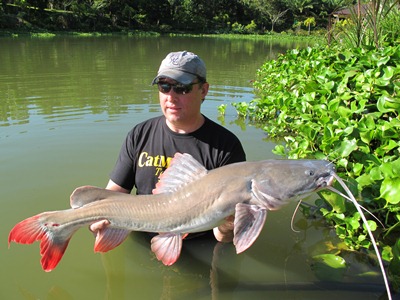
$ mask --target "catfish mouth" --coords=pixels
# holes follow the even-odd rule
[[[304,198],[308,196],[310,194],[321,190],[327,188],[327,187],[332,185],[335,178],[334,177],[334,173],[333,171],[329,171],[322,174],[311,183],[308,187],[304,187],[295,191],[294,191],[290,194],[289,199],[292,199],[296,197]]]
[[[332,185],[335,178],[334,176],[335,172],[331,171],[323,174],[317,178],[316,182],[316,186],[315,191],[325,188]]]

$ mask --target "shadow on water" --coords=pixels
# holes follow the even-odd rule
[[[138,296],[145,297],[149,299],[243,299],[241,297],[281,299],[335,299],[339,296],[345,299],[350,299],[356,295],[365,299],[385,299],[383,284],[372,282],[313,280],[279,282],[273,281],[269,282],[262,278],[246,277],[241,276],[241,269],[246,267],[246,254],[237,255],[232,244],[225,244],[214,241],[211,233],[202,237],[185,241],[181,256],[177,263],[169,267],[161,265],[156,259],[150,250],[150,236],[144,233],[136,233],[131,236],[129,244],[125,250],[125,255],[113,255],[109,253],[102,256],[103,264],[107,279],[105,291],[107,299],[125,299],[135,291],[142,291]],[[129,289],[125,286],[129,280]],[[262,260],[258,264],[266,264]],[[269,268],[275,268],[270,263]],[[150,280],[154,285],[148,285]],[[292,249],[295,253],[300,251]]]

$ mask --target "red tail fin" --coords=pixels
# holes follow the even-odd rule
[[[14,226],[14,228],[10,231],[8,241],[10,247],[10,242],[14,242],[22,244],[31,244],[36,241],[40,241],[40,253],[42,257],[41,262],[42,268],[47,272],[53,270],[57,265],[61,259],[67,247],[72,234],[66,237],[64,236],[55,236],[54,228],[59,226],[58,224],[41,222],[41,217],[44,215],[50,213],[43,213],[24,220]]]

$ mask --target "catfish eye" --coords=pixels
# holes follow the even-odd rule
[[[314,176],[315,175],[315,171],[313,170],[307,170],[306,169],[305,174],[309,176]]]

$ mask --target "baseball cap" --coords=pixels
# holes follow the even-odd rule
[[[163,77],[170,78],[182,84],[190,84],[195,78],[199,77],[204,80],[206,80],[206,67],[204,62],[195,54],[191,52],[185,51],[181,51],[177,52],[172,52],[168,54],[161,64],[156,77],[153,79],[152,84],[158,83],[158,79]]]

